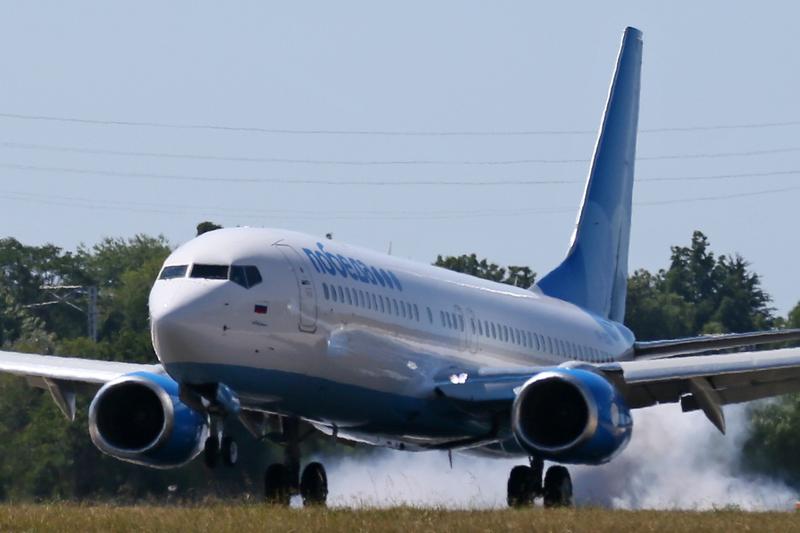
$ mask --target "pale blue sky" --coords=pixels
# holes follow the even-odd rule
[[[633,24],[645,33],[641,128],[646,129],[800,121],[800,42],[795,28],[800,12],[795,2],[761,2],[742,8],[731,2],[493,2],[460,0],[445,2],[58,2],[1,2],[0,33],[0,113],[178,124],[202,124],[297,130],[475,131],[583,131],[597,128],[622,28]],[[151,157],[63,151],[67,148],[258,158],[351,161],[589,159],[594,135],[397,136],[297,134],[100,125],[0,117],[0,233],[34,245],[49,241],[68,248],[109,236],[164,233],[175,245],[193,237],[195,223],[207,218],[226,225],[279,226],[318,234],[333,231],[337,239],[385,250],[391,240],[394,254],[430,262],[436,255],[475,252],[504,264],[528,264],[542,274],[557,263],[567,248],[587,165],[583,162],[494,165],[332,165]],[[709,158],[645,159],[638,162],[630,267],[655,269],[667,264],[670,245],[687,243],[694,228],[707,232],[717,253],[739,252],[751,261],[783,314],[800,299],[795,265],[800,263],[795,220],[799,191],[800,150],[779,153]],[[777,127],[641,133],[639,156],[800,149],[800,124]],[[379,181],[496,181],[525,179],[567,181],[550,185],[458,186],[342,186],[274,183],[278,180]],[[112,175],[119,172],[274,180],[270,183],[172,180]],[[785,174],[714,180],[651,181],[647,179],[774,172]],[[645,205],[649,202],[721,196],[735,196],[721,200]],[[71,173],[42,167],[112,171],[111,175]],[[734,195],[778,189],[779,193],[739,197]]]

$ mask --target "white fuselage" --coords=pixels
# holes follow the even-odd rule
[[[483,430],[481,425],[457,424],[449,406],[440,405],[433,392],[437,383],[466,379],[479,369],[556,366],[567,361],[600,362],[630,358],[634,337],[625,327],[538,292],[509,286],[331,241],[284,230],[240,228],[212,231],[177,248],[166,261],[161,280],[155,282],[150,298],[153,344],[160,360],[175,381],[194,384],[223,382],[239,393],[243,406],[300,417],[318,424],[362,435],[381,435],[388,446],[400,441],[410,444],[473,436]],[[250,286],[238,278],[248,267],[257,269],[260,281]],[[223,267],[238,267],[228,271],[230,279],[220,279]]]

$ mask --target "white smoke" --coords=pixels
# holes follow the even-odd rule
[[[791,509],[798,495],[781,483],[744,474],[738,468],[742,441],[746,435],[746,415],[743,407],[726,408],[729,435],[723,436],[699,413],[683,414],[677,406],[673,405],[636,411],[632,443],[622,454],[605,466],[571,468],[577,504],[629,509],[705,509],[735,506],[748,510]],[[524,460],[499,460],[454,454],[452,470],[446,453],[436,452],[417,453],[386,451],[373,456],[329,461],[329,505],[351,507],[384,507],[400,505],[451,508],[501,508],[505,506],[505,493],[508,473],[515,464],[524,464]]]

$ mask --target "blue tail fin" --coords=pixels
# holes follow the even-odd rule
[[[537,283],[537,287],[547,295],[568,301],[615,321],[623,322],[627,287],[627,269],[632,203],[632,195],[639,101],[642,48],[642,32],[629,26],[624,32],[603,118],[591,164],[577,223],[566,258],[560,265]]]

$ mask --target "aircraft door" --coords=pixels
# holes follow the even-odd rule
[[[294,274],[297,283],[299,294],[299,329],[302,331],[312,333],[316,331],[317,323],[317,302],[314,281],[311,269],[304,265],[302,257],[295,249],[286,244],[275,244],[287,260]]]
[[[467,337],[467,345],[470,352],[475,353],[478,351],[478,345],[479,339],[474,310],[467,308],[466,311],[466,322],[465,326]]]

